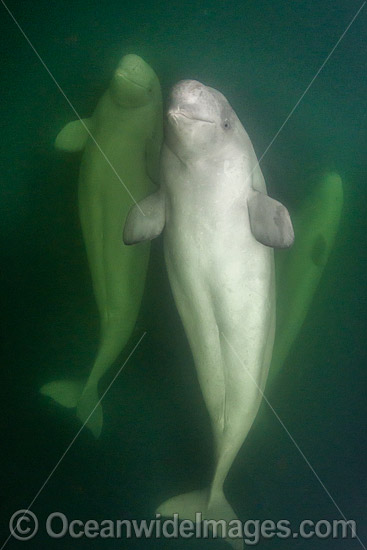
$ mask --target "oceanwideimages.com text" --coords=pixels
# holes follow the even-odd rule
[[[304,539],[353,538],[357,537],[357,528],[355,520],[326,520],[322,519],[316,522],[308,519],[303,520],[296,529],[292,529],[290,520],[282,519],[276,522],[272,520],[256,520],[250,519],[244,522],[237,520],[230,521],[203,519],[201,513],[197,513],[194,521],[185,519],[180,520],[178,513],[171,519],[162,518],[160,514],[156,514],[154,519],[146,520],[124,519],[113,520],[105,519],[99,522],[93,519],[85,521],[78,519],[69,520],[63,512],[53,512],[47,518],[42,528],[43,533],[54,539],[69,537],[73,539],[85,538],[89,539],[156,538],[178,539],[222,537],[232,539],[241,538],[246,545],[256,545],[263,539],[277,538],[281,539],[298,538]],[[10,519],[9,526],[11,535],[16,539],[25,541],[35,537],[40,530],[39,522],[34,513],[29,510],[17,510]]]

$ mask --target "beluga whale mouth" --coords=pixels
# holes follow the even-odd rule
[[[128,76],[125,72],[121,71],[116,73],[116,77],[125,81],[141,88],[147,91],[149,90],[149,86],[145,86],[133,79]]]
[[[214,121],[207,118],[204,118],[198,117],[192,114],[185,111],[179,110],[181,109],[175,109],[174,110],[170,110],[167,114],[168,118],[172,120],[176,123],[177,123],[177,119],[178,117],[182,117],[192,121],[205,122],[203,123],[215,124],[215,122]]]
[[[217,127],[221,120],[221,107],[213,90],[201,83],[194,80],[182,80],[175,85],[171,91],[170,106],[168,110],[168,119],[174,119],[171,121],[177,123],[187,119],[190,121],[205,123],[209,125],[213,128]]]

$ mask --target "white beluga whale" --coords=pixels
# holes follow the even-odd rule
[[[134,200],[140,200],[152,191],[158,175],[159,157],[163,134],[162,101],[160,83],[153,69],[141,58],[134,54],[127,54],[120,60],[108,88],[100,99],[91,118],[69,122],[57,136],[55,145],[59,150],[71,152],[83,151],[79,176],[79,211],[81,224],[100,321],[100,333],[98,350],[87,380],[77,381],[73,379],[52,381],[42,386],[41,392],[65,407],[71,408],[75,407],[77,416],[91,431],[95,437],[99,437],[103,424],[103,412],[99,397],[99,382],[112,366],[130,338],[136,322],[144,290],[150,251],[149,243],[139,249],[124,246],[120,238],[127,214]]]
[[[131,244],[156,237],[164,230],[164,252],[170,282],[175,300],[192,351],[203,396],[210,416],[215,445],[215,471],[209,488],[179,495],[164,502],[156,511],[164,516],[179,514],[179,518],[195,520],[198,511],[204,519],[236,520],[236,515],[224,496],[223,485],[230,468],[254,421],[260,404],[271,358],[275,326],[275,295],[273,247],[285,248],[291,246],[294,238],[292,224],[287,210],[283,205],[267,196],[265,183],[250,139],[234,111],[221,93],[196,81],[180,81],[173,89],[167,119],[166,134],[161,156],[160,189],[142,201],[129,212],[124,231],[124,243]],[[227,539],[236,548],[243,548],[243,539]]]

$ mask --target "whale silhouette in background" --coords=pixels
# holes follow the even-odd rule
[[[271,387],[278,377],[292,346],[301,330],[334,244],[341,217],[343,202],[343,186],[341,178],[337,173],[330,171],[325,171],[317,180],[312,191],[296,214],[292,216],[296,238],[294,246],[290,250],[277,252],[276,263],[277,311],[276,335],[267,386]]]
[[[69,123],[57,136],[55,145],[57,149],[70,152],[83,151],[79,179],[79,208],[82,230],[88,258],[95,296],[100,316],[100,338],[98,352],[87,381],[79,382],[68,380],[53,381],[43,386],[41,392],[66,407],[76,407],[78,417],[98,437],[102,429],[103,419],[102,407],[98,402],[98,382],[115,361],[130,337],[136,321],[144,289],[150,249],[149,243],[133,248],[124,245],[120,239],[126,216],[134,200],[140,200],[154,189],[153,182],[157,181],[160,150],[163,136],[162,123],[162,102],[160,85],[157,76],[150,66],[137,55],[130,54],[123,57],[118,65],[109,87],[100,100],[91,118]]]
[[[287,210],[283,205],[267,196],[265,183],[249,137],[230,105],[221,93],[196,81],[181,81],[172,90],[166,134],[161,156],[160,189],[131,209],[125,226],[124,242],[130,244],[157,237],[164,229],[164,253],[169,277],[174,297],[193,355],[202,392],[211,420],[215,445],[215,471],[209,488],[179,495],[164,502],[156,511],[167,517],[178,512],[180,519],[195,520],[197,512],[201,512],[203,519],[233,520],[237,517],[224,495],[223,485],[229,470],[255,419],[261,400],[271,358],[275,325],[275,297],[273,247],[289,247],[293,242],[293,229]],[[227,538],[228,542],[238,549],[243,547],[243,539]]]

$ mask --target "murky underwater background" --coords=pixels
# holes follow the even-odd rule
[[[2,240],[1,325],[3,334],[1,438],[2,442],[1,481],[2,538],[6,539],[10,514],[28,506],[80,428],[73,412],[59,408],[38,393],[38,388],[47,381],[90,369],[98,343],[98,318],[78,219],[76,191],[80,156],[55,153],[52,142],[62,126],[76,117],[14,22],[1,4],[1,236]],[[270,194],[295,210],[307,193],[308,173],[325,166],[338,170],[345,184],[345,207],[336,243],[303,329],[268,399],[347,518],[356,520],[361,541],[366,541],[366,321],[366,186],[367,182],[366,125],[367,72],[366,67],[367,6],[360,14],[261,163]],[[119,57],[130,52],[139,54],[158,72],[165,96],[177,79],[194,78],[221,90],[238,113],[260,157],[363,2],[354,0],[256,1],[210,1],[61,2],[8,0],[7,5],[80,115],[89,116],[108,83]],[[161,239],[154,242],[144,302],[131,342],[116,365],[120,366],[144,331],[148,333],[104,399],[105,424],[99,442],[84,430],[67,453],[32,507],[42,523],[52,511],[62,511],[70,519],[152,518],[157,504],[171,496],[208,483],[212,465],[212,445],[208,417],[200,395],[190,351],[172,299],[164,267]],[[227,479],[225,490],[240,519],[289,519],[295,527],[302,519],[340,519],[340,514],[272,412],[265,403]],[[77,549],[82,548],[230,548],[222,541],[49,539],[40,535],[28,542],[9,541],[8,547]],[[357,540],[261,540],[260,548],[359,548]]]

